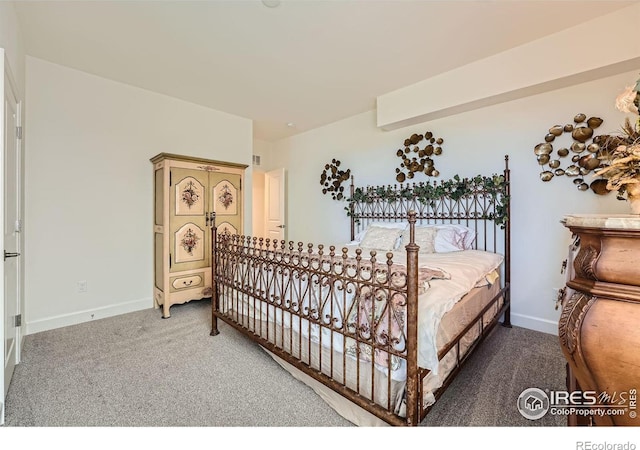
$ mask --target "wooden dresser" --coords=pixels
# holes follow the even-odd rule
[[[569,385],[583,392],[594,391],[597,397],[597,405],[605,405],[603,415],[593,415],[588,421],[595,425],[639,425],[636,393],[640,386],[640,215],[569,215],[564,218],[563,223],[576,237],[578,247],[573,260],[573,271],[567,283],[567,293],[559,322],[559,340],[568,365]]]

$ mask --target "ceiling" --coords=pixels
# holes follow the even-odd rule
[[[632,1],[535,1],[322,0],[282,0],[277,8],[269,8],[259,0],[209,1],[20,1],[15,4],[28,55],[253,120],[255,138],[273,141],[374,109],[377,96],[636,3]]]

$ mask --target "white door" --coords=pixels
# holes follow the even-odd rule
[[[8,390],[10,381],[19,358],[20,328],[18,321],[20,310],[20,277],[21,273],[20,254],[21,243],[20,234],[20,202],[21,138],[18,128],[20,124],[20,104],[17,100],[16,93],[5,61],[4,74],[3,142],[3,167],[2,171],[4,182],[0,185],[3,216],[2,222],[4,255],[3,262],[3,335],[4,375],[3,380],[2,399],[3,409],[0,417],[4,422],[4,399]]]
[[[285,170],[283,168],[270,171],[265,174],[265,224],[266,236],[271,239],[286,240],[286,235],[285,212],[286,208],[285,201]]]

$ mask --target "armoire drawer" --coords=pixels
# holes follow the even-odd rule
[[[197,287],[203,287],[205,278],[204,271],[200,273],[195,273],[183,276],[173,277],[170,280],[171,291],[174,292]]]

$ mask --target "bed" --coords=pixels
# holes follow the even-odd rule
[[[351,220],[351,241],[337,247],[280,241],[218,232],[212,220],[212,335],[219,335],[218,320],[224,321],[261,345],[282,367],[314,389],[336,411],[357,425],[419,425],[476,347],[502,318],[502,325],[510,326],[510,287],[509,170],[506,156],[503,174],[442,182],[356,188],[352,181],[347,210]]]

